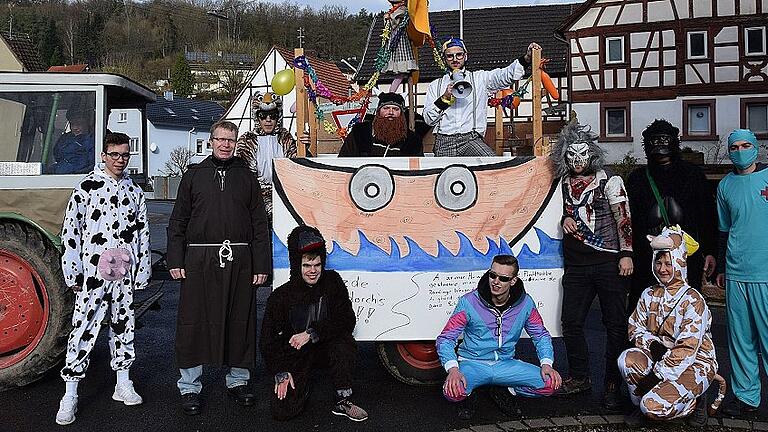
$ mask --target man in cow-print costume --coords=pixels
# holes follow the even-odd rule
[[[73,423],[77,409],[77,388],[79,380],[83,378],[89,363],[89,356],[97,338],[102,322],[110,312],[109,341],[112,360],[110,364],[117,375],[117,383],[112,398],[127,405],[142,404],[142,398],[135,391],[128,372],[135,358],[134,343],[134,313],[131,307],[134,289],[145,289],[150,277],[150,244],[145,197],[141,189],[124,173],[130,157],[129,137],[121,133],[108,133],[105,138],[101,155],[103,163],[99,164],[75,187],[67,207],[62,230],[63,247],[62,268],[65,282],[76,294],[75,307],[72,320],[73,329],[68,338],[65,364],[60,373],[67,386],[55,422],[63,425]]]

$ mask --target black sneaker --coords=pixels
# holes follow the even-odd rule
[[[332,414],[346,417],[353,421],[361,422],[367,419],[368,415],[366,411],[352,403],[351,401],[345,398],[337,402],[332,410]]]
[[[752,415],[757,412],[758,408],[743,402],[737,398],[735,398],[722,407],[722,413],[730,417],[740,417],[746,415]]]
[[[639,407],[635,407],[631,413],[624,416],[624,421],[627,426],[631,428],[637,428],[641,427],[645,424],[647,419],[640,409]]]
[[[558,394],[568,395],[580,393],[587,391],[590,391],[592,387],[590,379],[588,377],[580,378],[571,377],[563,381],[560,389]]]
[[[693,411],[686,420],[686,424],[691,427],[699,428],[703,427],[707,424],[708,418],[708,413],[707,398],[706,393],[699,396],[696,401],[696,405]]]
[[[477,391],[475,391],[462,401],[458,403],[458,408],[457,415],[459,419],[464,420],[471,420],[474,416],[476,412],[477,406]]]
[[[620,387],[617,383],[607,383],[605,387],[605,392],[603,398],[602,404],[604,408],[608,411],[613,412],[620,412],[622,409],[622,398],[621,394]]]
[[[184,414],[189,415],[197,415],[201,413],[202,407],[202,402],[199,393],[186,393],[181,395],[181,406]]]
[[[490,397],[498,407],[507,417],[516,419],[521,417],[522,414],[517,402],[516,397],[512,395],[507,387],[494,386],[490,388]]]

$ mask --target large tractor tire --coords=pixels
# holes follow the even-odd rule
[[[381,362],[388,372],[401,382],[411,385],[436,385],[444,381],[446,374],[440,363],[435,347],[434,341],[430,342],[380,342],[375,345]]]
[[[64,352],[72,318],[74,295],[65,285],[60,266],[60,255],[56,247],[35,228],[15,222],[0,221],[0,390],[23,386],[38,379],[60,361]]]

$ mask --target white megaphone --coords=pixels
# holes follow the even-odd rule
[[[451,77],[451,81],[453,85],[452,92],[451,92],[454,97],[458,99],[468,98],[472,93],[472,87],[471,83],[467,80],[464,72],[457,69],[452,72]]]

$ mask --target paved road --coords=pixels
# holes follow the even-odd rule
[[[457,420],[454,408],[444,400],[437,387],[412,387],[399,383],[379,365],[374,344],[361,342],[356,380],[354,400],[369,411],[370,419],[363,423],[354,423],[330,414],[333,397],[331,384],[320,373],[315,377],[316,383],[308,408],[299,418],[287,423],[274,422],[269,415],[267,398],[272,386],[271,377],[267,377],[260,357],[255,374],[254,387],[260,398],[254,407],[242,408],[226,398],[222,371],[211,371],[205,374],[203,395],[206,403],[204,413],[196,417],[186,417],[180,411],[175,381],[178,377],[173,358],[174,327],[179,284],[168,280],[152,286],[144,296],[159,286],[165,294],[161,301],[162,310],[148,312],[142,319],[136,338],[138,359],[131,372],[138,391],[145,398],[145,404],[135,407],[127,407],[110,400],[115,377],[109,366],[109,352],[103,332],[93,353],[87,377],[81,382],[79,409],[76,422],[67,429],[81,431],[247,431],[258,430],[281,431],[373,431],[394,430],[427,432],[452,430],[505,421],[504,417],[486,395],[481,397],[481,405],[476,418],[469,422]],[[63,430],[53,421],[64,386],[55,369],[41,380],[27,387],[0,393],[0,432]],[[602,392],[602,337],[599,311],[596,306],[591,312],[587,328],[596,387],[593,392],[570,398],[556,398],[520,401],[525,418],[556,417],[605,413],[597,405]],[[169,203],[153,202],[150,206],[153,249],[165,249],[165,223],[171,207]],[[722,372],[728,370],[724,315],[722,309],[715,309],[713,331]],[[555,339],[556,370],[567,370],[562,341]],[[520,348],[520,356],[526,360],[536,357],[531,343],[525,341]],[[258,310],[260,323],[269,289],[259,289]],[[767,418],[765,410],[761,414],[762,419]]]

